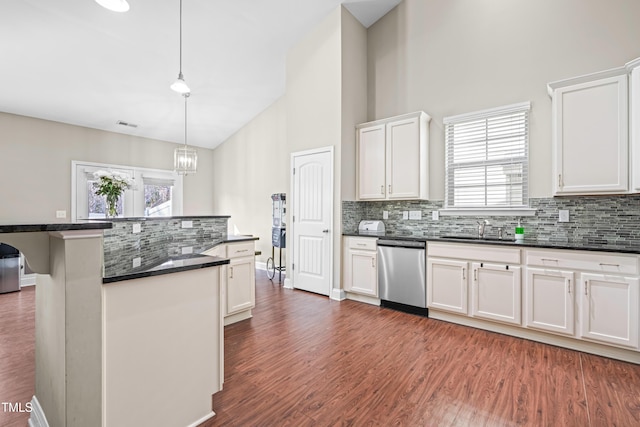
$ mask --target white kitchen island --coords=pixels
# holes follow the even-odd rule
[[[25,254],[31,268],[38,273],[36,289],[36,392],[32,402],[31,426],[72,427],[87,426],[118,427],[148,425],[161,426],[196,426],[213,416],[211,396],[221,389],[223,377],[223,327],[220,294],[220,267],[229,260],[214,257],[198,256],[168,261],[149,270],[103,279],[103,229],[110,228],[110,223],[83,224],[19,225],[0,225],[0,241],[12,245]]]

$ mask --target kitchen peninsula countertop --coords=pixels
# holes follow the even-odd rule
[[[504,246],[534,248],[594,251],[634,254],[640,254],[640,242],[633,244],[628,244],[612,242],[596,242],[592,241],[582,242],[550,241],[525,238],[523,242],[517,242],[511,238],[501,240],[493,238],[480,239],[476,237],[464,235],[457,235],[453,233],[440,236],[418,236],[398,235],[391,233],[387,233],[383,235],[367,234],[362,234],[357,232],[343,232],[343,236],[370,237],[388,239],[417,241],[454,243],[465,244],[498,245]]]

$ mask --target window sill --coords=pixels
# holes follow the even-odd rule
[[[443,216],[534,216],[536,212],[536,209],[530,208],[446,208],[439,210],[439,214]]]

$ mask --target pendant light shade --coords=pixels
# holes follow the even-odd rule
[[[183,94],[185,103],[184,106],[185,117],[184,130],[184,145],[176,148],[174,152],[174,170],[181,175],[194,174],[197,170],[197,153],[195,149],[188,147],[187,142],[187,100],[190,95],[189,93]]]
[[[171,84],[170,88],[174,91],[182,95],[190,93],[190,89],[184,80],[182,73],[180,72],[177,79]]]
[[[179,71],[178,78],[171,84],[170,88],[174,91],[182,95],[190,93],[190,89],[186,83],[182,71],[182,0],[180,0],[180,20],[179,33],[180,37],[179,46]]]
[[[127,12],[130,7],[126,0],[96,0],[96,2],[106,9],[116,12]]]

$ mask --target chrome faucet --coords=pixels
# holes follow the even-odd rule
[[[478,235],[480,239],[484,239],[485,227],[491,224],[490,223],[489,221],[485,219],[485,220],[477,222],[478,226]]]

